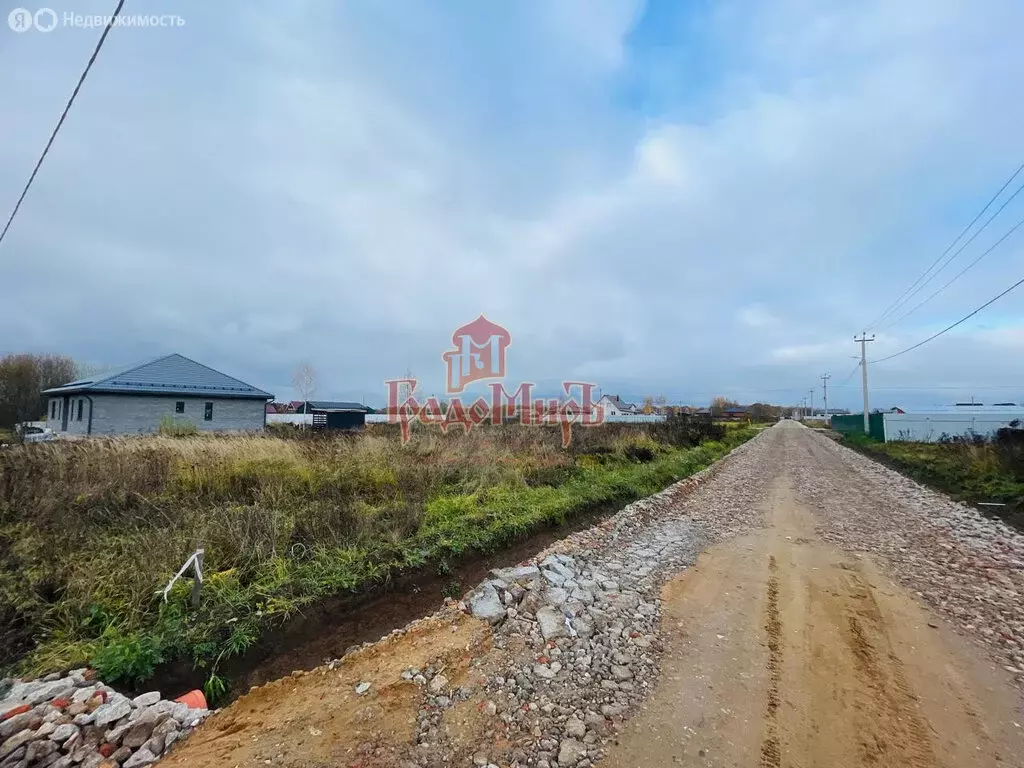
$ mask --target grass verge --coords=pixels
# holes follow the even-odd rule
[[[0,464],[0,663],[29,675],[91,663],[107,681],[148,679],[161,664],[183,658],[209,673],[208,693],[223,687],[216,670],[226,658],[243,653],[268,629],[321,598],[380,584],[410,569],[428,566],[444,572],[448,561],[473,551],[492,552],[538,529],[600,506],[640,498],[704,468],[755,433],[744,429],[700,431],[684,425],[610,425],[578,432],[569,451],[561,449],[558,431],[499,426],[447,437],[423,430],[404,447],[389,429],[330,439],[194,436],[36,444],[3,453]],[[165,603],[158,593],[196,547],[205,548],[205,579],[199,609],[190,606],[191,578],[178,581]]]

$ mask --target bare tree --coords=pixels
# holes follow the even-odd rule
[[[415,391],[411,384],[404,383],[399,385],[398,392],[398,402],[403,403],[414,396]],[[415,376],[410,367],[408,367],[403,377],[407,380],[414,380]]]
[[[293,386],[296,392],[305,404],[315,395],[316,389],[316,373],[312,366],[308,362],[304,362],[297,367],[293,375],[292,380]]]
[[[75,378],[75,363],[71,358],[54,355],[41,355],[19,354],[0,357],[0,426],[11,427],[21,422],[37,419],[46,411],[46,398],[41,394],[43,390],[68,383]]]

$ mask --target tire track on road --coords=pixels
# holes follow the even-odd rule
[[[782,667],[782,628],[779,605],[778,565],[774,555],[769,555],[769,575],[767,587],[766,615],[765,628],[769,653],[768,663],[769,683],[766,699],[766,716],[765,735],[761,750],[761,768],[778,768],[781,764],[781,746],[779,736],[778,716]]]

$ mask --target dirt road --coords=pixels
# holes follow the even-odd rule
[[[581,573],[619,573],[611,596],[639,595],[634,619],[626,612],[590,637],[542,638],[524,600],[516,617],[495,628],[453,609],[350,657],[336,670],[322,669],[255,690],[206,724],[162,764],[188,766],[379,766],[480,765],[589,768],[596,760],[609,768],[675,766],[951,768],[1024,765],[1024,717],[1014,675],[1021,628],[1018,588],[1024,588],[1024,537],[979,519],[793,423],[772,428],[694,489],[669,491],[657,511],[570,541]],[[687,569],[687,555],[671,542],[717,540]],[[648,655],[658,650],[658,677],[644,678]],[[409,667],[424,671],[427,679],[410,681]],[[372,684],[365,696],[353,690],[361,680]],[[447,687],[434,690],[441,671]]]
[[[822,542],[816,535],[814,515],[797,500],[788,476],[775,477],[767,508],[768,529],[724,543],[703,554],[695,567],[665,585],[663,625],[667,646],[661,681],[641,715],[631,720],[603,765],[613,768],[644,765],[777,766],[905,766],[913,768],[1019,765],[1023,754],[1016,694],[988,660],[926,613],[907,592],[893,584],[865,554],[848,554]]]

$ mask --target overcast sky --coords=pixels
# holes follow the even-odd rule
[[[853,3],[811,0],[446,2],[237,2],[126,0],[124,14],[178,14],[184,26],[114,29],[0,250],[0,352],[59,352],[94,365],[122,365],[177,351],[289,399],[293,369],[306,360],[318,371],[318,397],[384,402],[384,381],[411,369],[430,391],[441,390],[452,330],[483,313],[510,331],[509,382],[587,379],[631,399],[664,393],[670,401],[703,403],[715,394],[793,404],[830,371],[830,405],[860,404],[853,338],[925,270],[1023,160],[1024,3],[1014,0],[869,0]],[[871,370],[874,406],[1024,398],[1024,286],[942,338]],[[2,0],[0,23],[0,207],[6,219],[101,31],[70,26],[16,33],[2,22],[17,3]],[[1024,227],[948,289],[870,344],[872,358],[892,354],[932,334],[1024,276]],[[1024,193],[906,308],[931,294],[1024,216]],[[107,14],[115,1],[53,2],[56,13]]]

